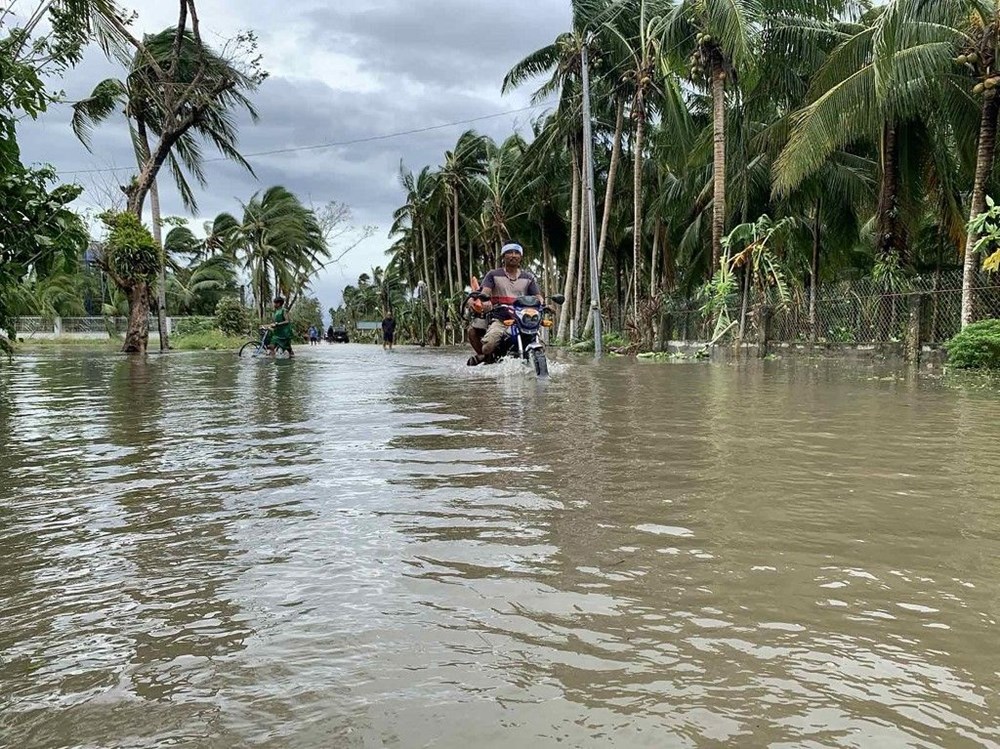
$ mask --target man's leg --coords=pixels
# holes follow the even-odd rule
[[[482,354],[482,339],[486,331],[482,328],[470,327],[468,329],[469,342],[476,354]]]
[[[500,343],[507,334],[507,327],[500,321],[494,320],[490,324],[482,339],[482,353],[477,357],[480,362],[486,360],[493,355]]]

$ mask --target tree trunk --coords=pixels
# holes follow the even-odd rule
[[[455,286],[453,266],[450,260],[450,256],[452,244],[452,225],[450,207],[445,205],[446,221],[446,243],[445,264],[447,268],[449,295],[449,306],[455,295]]]
[[[150,188],[150,199],[152,218],[152,235],[159,251],[160,265],[157,287],[157,317],[160,351],[165,351],[169,349],[169,344],[166,320],[166,258],[162,240],[160,207],[157,182],[154,178]]]
[[[654,298],[657,292],[659,251],[661,227],[659,218],[657,218],[655,223],[652,250],[650,273],[650,299]]]
[[[624,119],[625,100],[623,96],[618,101],[616,113],[616,123],[615,130],[602,212],[602,220],[598,247],[597,276],[600,281],[613,202],[615,180],[621,156]],[[588,336],[593,326],[593,310],[591,309],[588,314],[584,332],[584,338]]]
[[[996,141],[997,117],[1000,103],[996,89],[985,89],[982,108],[980,131],[977,152],[977,160],[970,214],[970,220],[986,211],[986,186],[993,169]],[[963,278],[961,312],[961,325],[963,329],[973,321],[974,305],[974,287],[978,268],[977,253],[974,248],[980,238],[971,231],[967,238],[963,267]]]
[[[557,336],[558,340],[565,340],[568,332],[568,326],[572,312],[571,308],[574,288],[574,272],[576,262],[579,214],[580,213],[579,196],[581,180],[579,162],[575,146],[571,149],[572,161],[571,207],[570,248],[564,290],[566,301],[560,316]]]
[[[542,292],[544,297],[548,300],[551,281],[550,274],[550,258],[551,252],[543,218],[539,218],[538,222],[541,239],[543,253],[542,266],[543,271],[542,280]]]
[[[643,158],[642,153],[645,117],[643,93],[640,87],[635,106],[636,129],[633,147],[633,202],[633,276],[631,285],[635,292],[633,296],[633,317],[638,326],[638,301],[639,275],[642,235],[642,180]]]
[[[817,198],[816,203],[813,230],[813,248],[810,272],[809,319],[811,340],[815,343],[818,338],[817,303],[817,299],[819,280],[821,237],[821,198]]]
[[[453,193],[453,207],[452,211],[453,223],[454,253],[459,290],[464,290],[467,281],[463,278],[462,269],[460,240],[459,233],[459,204],[457,186]]]
[[[427,304],[431,319],[434,317],[434,301],[432,289],[433,289],[428,260],[427,246],[425,229],[422,225],[420,229],[424,275],[428,300]]]
[[[587,275],[588,257],[590,251],[588,239],[589,235],[588,231],[590,218],[583,181],[581,178],[579,236],[578,245],[578,269],[577,273],[573,331],[577,337],[581,337],[581,325],[584,321],[582,311],[584,307],[583,292],[585,285],[585,279]]]
[[[882,175],[880,186],[876,219],[876,240],[875,245],[876,257],[881,258],[898,257],[901,261],[901,240],[898,229],[898,166],[897,132],[893,123],[886,122],[883,126],[881,143]]]
[[[149,329],[148,323],[150,295],[149,284],[145,281],[136,281],[127,291],[129,306],[129,318],[127,331],[122,351],[126,353],[136,353],[145,354],[147,350]]]
[[[713,122],[713,184],[714,190],[712,232],[712,261],[709,278],[714,277],[721,257],[721,245],[725,232],[726,210],[726,147],[725,124],[725,84],[724,71],[717,64],[712,72]]]

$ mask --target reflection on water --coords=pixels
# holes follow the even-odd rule
[[[551,381],[540,384],[515,367],[466,369],[456,354],[323,345],[290,362],[249,362],[218,354],[178,354],[144,361],[78,353],[24,358],[0,371],[0,742],[12,746],[546,746],[999,746],[1000,504],[996,487],[1000,408],[995,396],[802,364],[727,367],[578,360],[555,362]]]

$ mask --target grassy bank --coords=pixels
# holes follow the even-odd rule
[[[228,350],[236,352],[248,338],[236,336],[229,336],[217,330],[195,332],[184,335],[176,335],[170,338],[170,347],[175,350],[187,351],[198,350]]]
[[[50,338],[30,338],[20,339],[13,344],[14,354],[42,350],[50,350],[56,348],[70,348],[82,350],[84,349],[104,351],[114,351],[120,349],[122,345],[122,338],[85,338],[65,336]]]

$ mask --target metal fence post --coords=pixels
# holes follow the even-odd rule
[[[767,346],[770,339],[772,311],[769,306],[761,304],[755,308],[755,314],[757,318],[758,338],[758,355],[762,358],[767,355]]]
[[[921,330],[922,310],[924,303],[924,294],[912,294],[908,296],[909,306],[909,316],[904,345],[904,353],[906,361],[912,364],[918,364],[919,362],[922,341]]]

